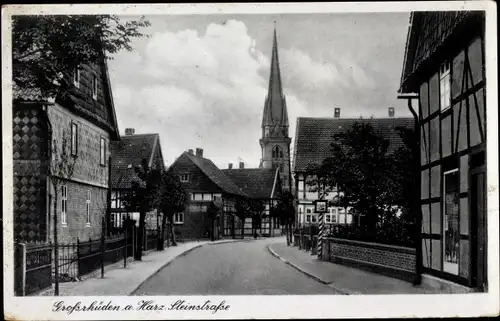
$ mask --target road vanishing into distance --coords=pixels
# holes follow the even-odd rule
[[[272,255],[267,248],[270,243],[283,242],[283,238],[271,238],[255,240],[206,245],[196,249],[187,254],[176,259],[140,286],[133,295],[275,295],[338,294],[334,289],[303,274]]]

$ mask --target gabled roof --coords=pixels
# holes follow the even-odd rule
[[[441,50],[444,43],[450,39],[453,34],[456,34],[459,39],[462,32],[458,27],[464,28],[463,22],[470,18],[474,17],[474,13],[469,11],[426,11],[424,12],[412,12],[410,15],[402,72],[400,81],[401,85],[400,92],[407,92],[406,84],[412,75],[421,70],[426,63],[433,62],[433,57]]]
[[[161,148],[159,140],[159,135],[155,133],[156,134],[148,134],[130,135],[122,136],[120,141],[111,141],[110,147],[111,149],[111,182],[110,186],[113,188],[128,188],[131,186],[131,182],[137,178],[135,171],[135,167],[141,164],[143,159],[147,159],[149,168],[153,166],[155,152],[158,151],[161,158]]]
[[[384,137],[390,141],[389,152],[394,151],[404,144],[396,129],[398,127],[413,128],[414,124],[413,118],[376,118],[358,119],[328,118],[319,118],[299,117],[297,120],[297,126],[295,140],[294,163],[294,172],[302,172],[306,170],[310,164],[320,165],[326,157],[331,156],[331,149],[332,137],[336,134],[347,131],[356,122],[368,123],[372,125],[373,129]]]
[[[248,195],[239,187],[227,176],[209,159],[194,155],[189,154],[188,152],[184,152],[170,167],[171,168],[175,165],[180,158],[186,157],[194,164],[215,184],[226,193],[240,196],[247,197]]]
[[[275,186],[279,178],[279,173],[278,169],[264,168],[250,168],[248,169],[225,169],[221,171],[226,175],[250,197],[256,199],[266,199],[275,198]]]

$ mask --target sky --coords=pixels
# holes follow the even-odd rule
[[[302,14],[196,15],[146,16],[152,25],[142,30],[148,37],[132,40],[133,52],[123,51],[116,54],[109,64],[110,78],[120,133],[124,134],[125,128],[134,128],[136,134],[159,133],[164,160],[169,167],[184,150],[202,148],[205,157],[210,159],[221,169],[227,168],[228,163],[244,162],[247,168],[258,167],[261,156],[260,146],[262,113],[268,86],[273,29],[276,25],[281,75],[288,109],[292,150],[297,117],[333,117],[334,108],[341,108],[341,117],[388,117],[388,107],[395,107],[396,117],[411,117],[404,101],[396,99],[400,78],[409,19],[409,13],[366,13],[334,14]]]

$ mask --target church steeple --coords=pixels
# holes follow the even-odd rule
[[[283,93],[282,85],[279,62],[277,40],[276,28],[275,26],[273,37],[273,45],[272,49],[270,71],[268,92],[265,103],[262,124],[262,128],[269,126],[272,132],[279,128],[280,133],[285,127],[288,128],[289,124],[285,97]]]
[[[274,29],[268,92],[265,101],[262,122],[262,136],[260,143],[262,150],[262,155],[260,167],[267,168],[279,169],[283,189],[287,190],[291,189],[291,178],[290,147],[291,139],[288,134],[289,123],[285,96],[283,92],[278,53],[276,26]]]

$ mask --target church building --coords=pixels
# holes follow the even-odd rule
[[[262,123],[262,136],[260,143],[262,150],[262,156],[260,164],[260,168],[266,168],[279,169],[283,190],[291,190],[291,184],[290,147],[291,139],[289,136],[289,123],[285,96],[283,93],[278,54],[276,30],[274,30],[272,53],[268,93],[265,102]]]

